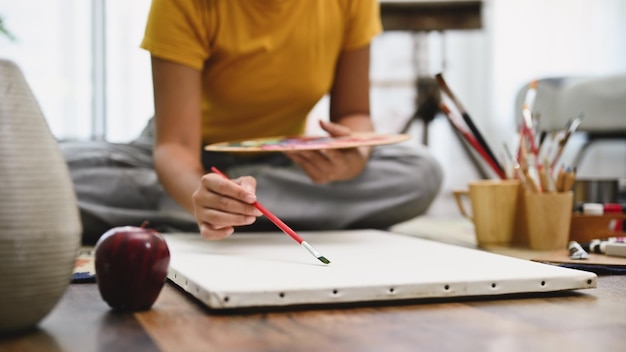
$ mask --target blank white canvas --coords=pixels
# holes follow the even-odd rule
[[[354,231],[302,232],[301,236],[332,263],[326,266],[289,237],[281,233],[238,233],[219,241],[208,241],[195,234],[173,234],[165,235],[171,254],[171,260],[168,278],[212,309],[242,308],[380,301],[429,298],[475,296],[495,296],[505,294],[570,290],[596,287],[597,276],[592,273],[549,265],[377,230],[352,230]]]

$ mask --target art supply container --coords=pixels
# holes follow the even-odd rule
[[[518,198],[519,180],[480,180],[471,182],[468,184],[468,190],[457,190],[453,192],[457,204],[462,215],[472,220],[475,230],[477,243],[479,247],[497,246],[507,246],[511,244],[514,229],[516,212]],[[463,200],[464,197],[468,197],[471,205],[471,211],[466,210]]]
[[[573,203],[573,192],[550,193],[525,193],[523,197],[523,216],[517,220],[525,222],[522,225],[526,233],[529,248],[537,250],[549,250],[566,249],[569,241],[569,237]]]

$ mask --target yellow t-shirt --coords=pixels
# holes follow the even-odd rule
[[[189,66],[202,71],[202,137],[205,144],[237,139],[298,134],[304,131],[307,116],[312,107],[331,89],[336,62],[341,51],[366,46],[382,29],[379,14],[379,5],[376,0],[153,0],[141,47],[149,51],[153,56]]]

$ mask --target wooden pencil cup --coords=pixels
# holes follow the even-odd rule
[[[521,225],[523,233],[522,238],[527,235],[528,245],[531,249],[540,250],[549,250],[566,249],[569,241],[569,236],[573,202],[573,192],[550,193],[525,193],[523,199],[523,215],[521,219],[518,216],[518,225],[520,225],[519,221],[524,221]]]
[[[475,230],[477,243],[479,247],[497,246],[507,246],[511,244],[515,220],[519,184],[519,180],[480,180],[471,182],[470,181],[468,190],[455,190],[453,193],[459,209],[462,215],[472,220]],[[462,201],[463,197],[468,197],[471,205],[471,211],[467,211]]]
[[[527,221],[526,206],[525,208],[526,201],[525,203],[526,194],[530,192],[520,183],[520,187],[518,189],[518,194],[516,211],[515,218],[515,224],[512,239],[512,245],[519,247],[529,247],[529,239]]]

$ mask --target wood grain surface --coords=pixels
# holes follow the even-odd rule
[[[623,351],[623,334],[626,328],[626,276],[600,276],[597,289],[547,294],[453,300],[431,300],[382,306],[313,309],[226,315],[209,311],[192,298],[168,283],[151,310],[133,314],[113,313],[99,295],[96,284],[72,284],[59,304],[35,331],[16,336],[1,337],[0,351],[292,351],[414,351],[418,350],[465,351],[505,350],[510,351]]]

